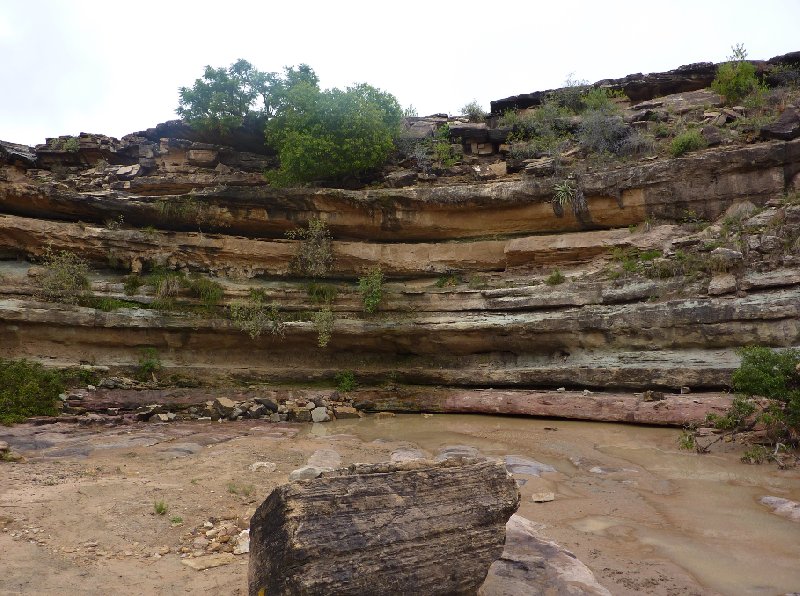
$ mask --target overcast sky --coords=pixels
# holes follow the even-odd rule
[[[0,0],[0,140],[37,145],[50,136],[94,132],[118,137],[175,117],[178,86],[190,86],[202,73],[203,65],[227,66],[241,56],[263,71],[278,71],[285,65],[309,64],[317,71],[323,87],[341,87],[364,81],[395,94],[403,106],[413,104],[421,115],[437,112],[458,113],[460,107],[475,98],[488,110],[490,100],[561,85],[568,74],[591,81],[634,73],[664,71],[692,62],[724,60],[733,44],[743,43],[751,58],[762,59],[800,49],[800,0],[682,0],[670,2],[533,0],[516,2],[339,0],[279,2],[226,0],[172,0],[117,2],[110,0]]]

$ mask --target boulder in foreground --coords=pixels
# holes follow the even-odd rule
[[[454,458],[439,462],[417,460],[399,463],[361,464],[325,473],[319,478],[289,483],[276,488],[255,512],[250,527],[249,595],[297,594],[311,595],[364,594],[476,594],[491,565],[503,553],[506,522],[518,507],[520,496],[516,485],[501,462]]]

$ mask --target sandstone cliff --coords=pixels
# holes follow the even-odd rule
[[[188,377],[207,385],[331,383],[337,372],[353,371],[364,392],[358,402],[365,408],[401,410],[494,411],[577,416],[586,389],[598,397],[623,392],[615,413],[604,418],[681,424],[685,415],[625,414],[667,407],[643,405],[640,391],[693,392],[682,399],[703,401],[698,391],[724,391],[738,362],[737,348],[751,344],[800,346],[800,135],[791,106],[772,106],[772,128],[756,129],[744,110],[725,112],[700,67],[665,78],[631,78],[606,84],[624,89],[629,98],[615,100],[628,127],[656,133],[680,120],[707,126],[710,147],[676,158],[660,145],[642,156],[602,160],[572,150],[558,157],[515,160],[508,151],[508,131],[451,119],[453,139],[466,150],[460,165],[434,173],[390,167],[383,182],[355,190],[320,188],[270,189],[260,172],[275,162],[250,142],[232,147],[193,141],[191,130],[175,122],[118,139],[88,133],[31,148],[0,142],[0,357],[25,357],[56,366],[86,365],[130,375],[139,366],[143,347],[156,349],[163,369],[156,380],[163,386]],[[74,305],[46,302],[40,293],[41,260],[48,250],[71,251],[90,262],[93,301]],[[301,242],[285,234],[319,217],[332,234],[332,269],[314,281],[291,268]],[[247,298],[255,288],[284,314],[283,335],[247,336],[231,319],[228,305]],[[209,278],[221,285],[220,299],[210,306],[184,287],[166,304],[159,298],[153,271],[175,271]],[[376,265],[386,277],[378,313],[365,313],[355,280]],[[584,200],[563,208],[553,197],[563,180],[574,180]],[[535,389],[572,397],[565,409],[536,407]],[[428,135],[443,119],[419,118],[410,123],[406,135]],[[320,348],[320,308],[331,309],[330,341]],[[490,398],[474,390],[509,389]],[[322,303],[314,292],[323,285],[326,297]]]

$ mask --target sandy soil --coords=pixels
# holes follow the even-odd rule
[[[0,437],[25,459],[16,463],[0,463],[0,594],[107,594],[246,593],[247,555],[233,556],[230,564],[198,572],[181,562],[198,550],[191,544],[205,522],[225,520],[244,528],[257,505],[293,470],[302,466],[318,449],[333,450],[341,454],[342,463],[386,461],[398,449],[415,447],[432,456],[447,446],[470,445],[491,458],[515,454],[552,465],[557,470],[537,476],[519,474],[523,502],[518,513],[543,525],[543,533],[572,551],[593,570],[599,581],[615,594],[780,594],[800,587],[797,540],[800,526],[772,514],[756,500],[767,493],[800,501],[800,472],[741,465],[733,453],[701,457],[676,450],[677,431],[616,425],[472,416],[408,416],[382,420],[342,421],[321,425],[279,425],[257,422],[140,424],[124,426],[26,425],[0,429]],[[248,469],[258,460],[276,463],[275,472]],[[555,501],[535,504],[533,494],[553,491]],[[153,504],[161,500],[170,508],[165,515],[156,515]]]

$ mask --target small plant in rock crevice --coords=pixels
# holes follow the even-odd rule
[[[307,227],[288,231],[286,235],[290,239],[298,241],[296,254],[292,263],[292,268],[296,273],[313,278],[323,277],[329,273],[333,264],[332,241],[330,232],[325,221],[319,218],[313,218],[308,221]]]
[[[557,268],[546,278],[545,283],[548,285],[554,286],[555,285],[559,285],[565,282],[566,280],[565,276]]]
[[[575,197],[576,192],[575,183],[569,180],[565,180],[554,185],[554,194],[553,199],[554,211],[558,207],[563,217],[563,210],[565,206],[571,204]]]
[[[123,284],[124,293],[128,296],[134,296],[144,283],[140,275],[136,274],[131,274],[125,277]]]
[[[371,268],[365,275],[360,277],[358,282],[363,304],[364,312],[372,314],[376,312],[383,298],[383,274],[380,265]]]
[[[336,383],[336,387],[339,392],[345,393],[355,390],[358,384],[355,375],[353,371],[348,370],[346,371],[342,371],[336,374],[334,378]]]
[[[230,317],[236,327],[248,334],[252,339],[256,339],[263,334],[268,332],[275,336],[283,337],[285,329],[285,319],[278,306],[269,302],[263,290],[253,289],[246,300],[233,302],[230,306]]]
[[[224,295],[224,289],[221,284],[208,278],[198,274],[193,274],[183,280],[183,285],[193,297],[200,299],[207,311],[212,311],[219,303]]]
[[[317,343],[318,347],[322,348],[327,347],[331,339],[335,322],[335,316],[332,310],[328,307],[324,307],[313,313],[312,317],[312,321],[318,335]]]
[[[157,350],[152,347],[142,348],[140,353],[138,370],[137,375],[140,380],[148,380],[154,377],[156,373],[161,371],[162,367],[160,357]]]
[[[74,253],[65,250],[53,251],[48,248],[43,259],[44,270],[39,280],[39,294],[44,300],[69,304],[78,304],[87,296],[90,285],[88,278],[89,268],[87,262]]]

